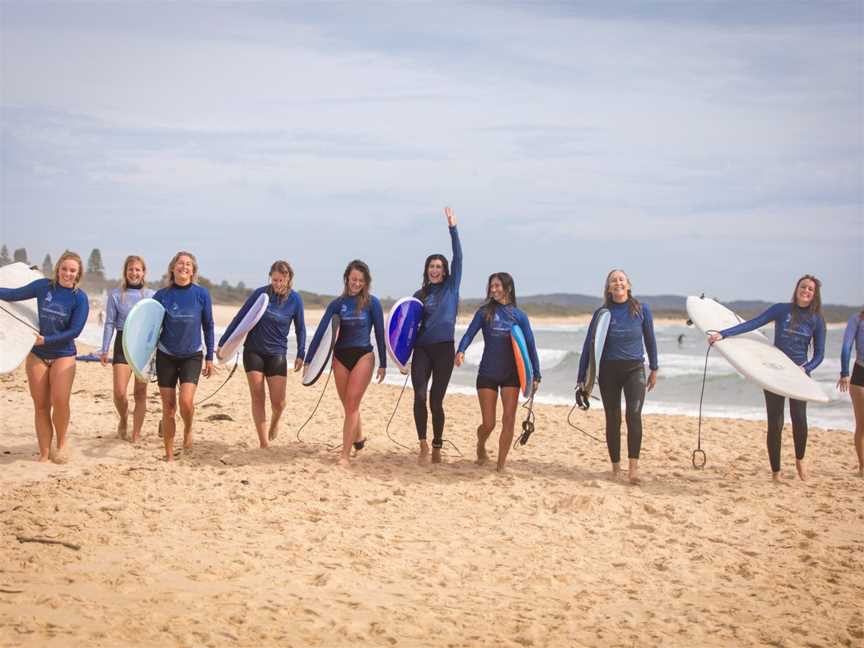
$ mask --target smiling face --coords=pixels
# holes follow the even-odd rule
[[[142,263],[136,260],[132,260],[127,264],[125,272],[125,277],[127,285],[139,285],[143,283],[145,274],[145,269]]]
[[[799,308],[808,308],[812,302],[815,296],[817,287],[815,282],[811,279],[805,278],[800,281],[797,286],[795,296],[796,303]]]
[[[607,277],[606,294],[611,295],[612,299],[615,303],[623,303],[627,301],[631,289],[631,285],[627,276],[623,271],[615,270]]]
[[[428,281],[433,284],[441,283],[445,277],[445,269],[443,261],[439,258],[432,258],[427,265],[426,272]]]
[[[270,273],[271,289],[278,295],[283,296],[287,294],[290,281],[289,274],[275,271]]]
[[[172,268],[174,279],[174,283],[180,286],[185,286],[192,282],[195,272],[195,264],[192,258],[186,255],[181,254],[175,262]]]
[[[362,291],[366,284],[366,281],[364,275],[360,270],[352,269],[349,274],[346,281],[346,286],[349,296],[357,296]]]
[[[501,281],[498,277],[493,277],[490,282],[488,290],[490,298],[501,304],[507,304],[509,301],[508,296]]]
[[[72,258],[66,258],[59,265],[57,273],[58,283],[65,288],[74,288],[81,276],[81,267],[79,262]]]

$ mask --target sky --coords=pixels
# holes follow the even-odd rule
[[[204,277],[263,286],[272,260],[287,259],[295,269],[295,288],[331,294],[341,292],[343,269],[353,257],[371,266],[375,295],[398,297],[418,289],[427,254],[451,252],[442,207],[454,207],[464,250],[463,297],[481,297],[489,272],[510,271],[520,295],[560,292],[600,294],[607,271],[622,267],[632,279],[634,294],[700,294],[726,299],[789,300],[797,277],[810,272],[823,280],[823,302],[859,305],[864,296],[864,2],[747,1],[737,2],[435,2],[49,3],[0,0],[0,244],[26,248],[34,263],[72,248],[85,256],[99,247],[109,276],[118,276],[126,254],[144,255],[153,278],[181,248],[196,253]]]

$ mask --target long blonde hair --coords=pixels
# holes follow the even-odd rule
[[[196,283],[198,279],[198,265],[196,257],[190,252],[180,250],[182,251],[177,252],[169,263],[166,278],[166,286],[172,286],[176,285],[174,277],[173,269],[181,256],[185,256],[189,257],[193,265],[193,275],[190,283]]]
[[[352,270],[358,270],[364,277],[364,285],[357,297],[356,313],[360,313],[371,301],[370,295],[372,278],[371,273],[367,264],[361,260],[355,259],[350,262],[346,268],[343,277],[344,287],[342,297],[349,297],[348,279]]]
[[[73,285],[73,290],[77,290],[83,276],[83,262],[81,258],[77,253],[67,250],[58,258],[53,270],[52,285],[55,287],[60,285],[59,276],[59,271],[60,267],[65,260],[71,259],[76,261],[79,269]]]
[[[137,262],[141,264],[144,273],[142,277],[142,283],[146,283],[146,264],[143,258],[137,255],[129,255],[125,260],[123,266],[121,284],[121,304],[125,301],[126,292],[129,286],[128,285],[127,273],[130,263]]]

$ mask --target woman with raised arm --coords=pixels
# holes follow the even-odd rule
[[[39,332],[34,345],[25,362],[28,386],[34,405],[34,420],[39,450],[39,461],[61,463],[68,461],[66,450],[67,433],[71,415],[70,406],[71,391],[76,371],[76,347],[74,341],[81,333],[87,321],[89,306],[87,295],[78,287],[83,274],[83,266],[80,255],[66,250],[58,259],[51,279],[38,279],[22,287],[13,289],[0,288],[0,300],[9,301],[37,300]],[[56,451],[51,447],[56,432]]]
[[[169,264],[167,276],[167,286],[157,291],[153,298],[165,307],[164,319],[156,354],[156,371],[162,405],[161,427],[165,450],[166,461],[174,461],[175,416],[178,408],[177,386],[179,381],[179,411],[184,424],[183,449],[191,449],[193,440],[192,431],[194,412],[194,398],[200,374],[207,378],[213,373],[214,329],[211,298],[208,291],[196,283],[198,276],[198,265],[194,254],[182,250],[174,256]],[[206,346],[206,358],[202,353]]]
[[[776,303],[757,317],[721,331],[709,334],[709,345],[722,339],[754,330],[774,322],[774,345],[782,351],[808,375],[823,361],[827,326],[821,312],[821,282],[813,275],[804,275],[796,283],[791,302]],[[785,397],[773,393],[764,390],[767,414],[767,446],[773,481],[779,481],[781,477],[780,468],[781,439],[784,420]],[[808,434],[806,410],[806,402],[789,398],[797,471],[800,479],[806,480],[808,475],[804,461]],[[811,342],[814,349],[812,358],[808,359]]]
[[[127,390],[132,371],[125,358],[122,341],[123,328],[126,318],[134,305],[144,298],[152,297],[154,291],[146,287],[145,281],[146,271],[146,264],[141,256],[131,255],[125,259],[120,287],[112,289],[107,300],[100,360],[103,367],[108,365],[111,340],[116,330],[111,361],[113,377],[113,394],[114,404],[120,419],[117,430],[119,438],[126,440],[128,427],[128,404]],[[139,440],[146,413],[147,383],[135,378],[133,391],[135,406],[133,413],[133,427],[131,440],[134,444]]]
[[[350,451],[353,446],[356,451],[362,450],[366,442],[361,429],[360,404],[373,375],[374,365],[373,348],[370,342],[373,326],[379,355],[378,384],[383,381],[386,371],[386,354],[383,312],[378,298],[370,293],[372,277],[368,265],[361,260],[353,260],[348,264],[343,275],[343,294],[329,304],[312,340],[306,358],[313,357],[333,316],[339,317],[339,331],[334,349],[333,370],[338,394],[344,410],[342,451],[338,465],[350,466]]]
[[[604,286],[604,305],[594,313],[580,358],[577,389],[584,387],[597,318],[602,308],[610,311],[610,322],[603,352],[599,362],[598,382],[605,413],[607,446],[614,478],[620,475],[621,427],[621,395],[623,390],[626,404],[625,420],[627,428],[628,474],[631,483],[639,483],[638,468],[642,439],[642,426],[641,413],[646,391],[651,391],[656,383],[658,367],[657,347],[651,311],[647,304],[641,303],[633,297],[630,280],[622,270],[615,269],[608,274]],[[648,356],[650,370],[646,379],[644,364],[646,351]]]
[[[855,423],[854,443],[858,462],[858,475],[864,478],[864,307],[860,312],[853,315],[848,321],[843,340],[841,354],[841,373],[837,385],[838,389],[842,392],[848,391],[852,401]],[[853,346],[857,349],[852,373],[850,379],[849,366]]]
[[[262,317],[246,336],[243,352],[243,365],[246,373],[251,399],[252,415],[261,448],[268,448],[269,442],[277,437],[279,420],[285,408],[285,401],[288,366],[287,359],[287,339],[293,322],[297,344],[297,352],[293,365],[295,373],[303,367],[306,333],[302,298],[293,288],[294,271],[287,261],[280,260],[272,264],[269,272],[270,284],[254,290],[225,331],[217,346],[222,347],[260,296],[265,293],[268,298],[268,306]],[[265,382],[269,391],[272,415],[268,430],[266,426],[265,397]]]
[[[500,390],[503,409],[502,424],[497,461],[497,471],[503,471],[513,437],[520,384],[511,339],[511,330],[514,324],[518,324],[524,333],[534,377],[533,391],[537,390],[541,379],[539,360],[530,323],[525,313],[517,308],[514,281],[508,273],[500,272],[491,274],[488,280],[486,302],[476,312],[466,332],[460,342],[454,364],[458,368],[464,361],[464,354],[478,331],[483,330],[484,348],[476,381],[476,386],[482,421],[477,430],[477,463],[482,465],[488,461],[485,445],[495,426],[498,394]]]
[[[431,459],[432,463],[440,463],[445,419],[443,401],[453,369],[455,354],[455,331],[462,271],[462,251],[453,210],[448,207],[444,209],[452,244],[452,267],[448,262],[447,258],[440,254],[433,254],[427,257],[424,267],[422,286],[413,296],[423,302],[423,312],[421,324],[413,351],[411,366],[411,377],[414,394],[414,419],[420,446],[419,460],[422,464],[429,459],[429,446],[427,440],[427,390],[429,397],[429,409],[432,413],[433,437]],[[431,389],[427,388],[432,377]]]

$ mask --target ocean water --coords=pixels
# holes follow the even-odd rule
[[[647,413],[663,413],[696,416],[699,410],[699,400],[707,345],[704,335],[694,328],[681,325],[655,325],[660,368],[656,388],[647,395],[643,411]],[[533,328],[539,355],[543,380],[535,400],[542,403],[572,405],[580,355],[588,325],[539,325]],[[765,420],[764,396],[762,390],[739,375],[718,352],[712,351],[709,357],[707,378],[702,411],[703,416]],[[835,387],[840,371],[839,359],[843,328],[830,328],[827,335],[825,360],[812,374],[832,400],[828,404],[808,403],[808,422],[815,427],[851,431],[855,425],[849,395],[838,392]],[[478,335],[468,350],[463,367],[454,369],[449,389],[453,393],[475,394],[476,375],[483,349],[482,334]],[[94,346],[101,345],[101,328],[89,323],[80,337],[81,342]],[[401,386],[405,379],[391,364],[385,382]],[[289,339],[289,359],[297,352],[293,332]],[[466,327],[457,327],[455,340],[461,339]],[[773,326],[762,330],[773,339]],[[592,401],[592,407],[602,408],[601,401]],[[217,341],[224,329],[217,327],[216,334]],[[314,330],[309,330],[306,338],[311,340]],[[595,395],[599,397],[599,390],[595,387]]]

